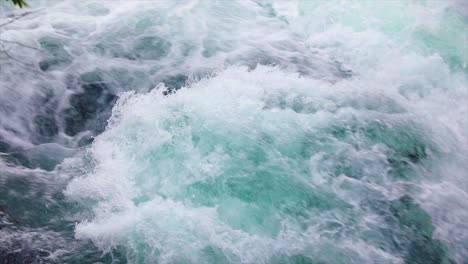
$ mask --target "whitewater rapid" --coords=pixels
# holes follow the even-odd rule
[[[467,5],[458,1],[70,1],[31,1],[29,10],[14,10],[6,3],[0,3],[0,25],[27,11],[33,12],[0,28],[0,261],[7,263],[279,263],[465,263],[468,259],[468,144]]]

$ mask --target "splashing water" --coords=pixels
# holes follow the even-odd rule
[[[141,1],[32,1],[31,8],[36,11],[1,28],[0,42],[2,46],[0,76],[0,260],[6,263],[112,263],[465,263],[468,259],[468,179],[468,139],[467,6],[461,1]],[[15,14],[3,2],[5,14]]]

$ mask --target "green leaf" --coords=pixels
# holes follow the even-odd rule
[[[15,5],[21,8],[28,6],[28,4],[23,0],[11,0],[13,3]],[[8,1],[10,0],[8,0],[6,0]]]

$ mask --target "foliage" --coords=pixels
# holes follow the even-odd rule
[[[26,7],[24,6],[28,6],[26,2],[24,1],[26,0],[11,0],[13,3],[15,5],[21,8]],[[9,1],[9,0],[5,0],[8,1]]]

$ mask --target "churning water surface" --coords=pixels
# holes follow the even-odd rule
[[[339,1],[189,0],[166,1],[30,0],[28,9],[14,9],[9,2],[0,1],[0,263],[331,263],[468,263],[468,51],[468,5],[463,1],[416,0],[412,1]]]

